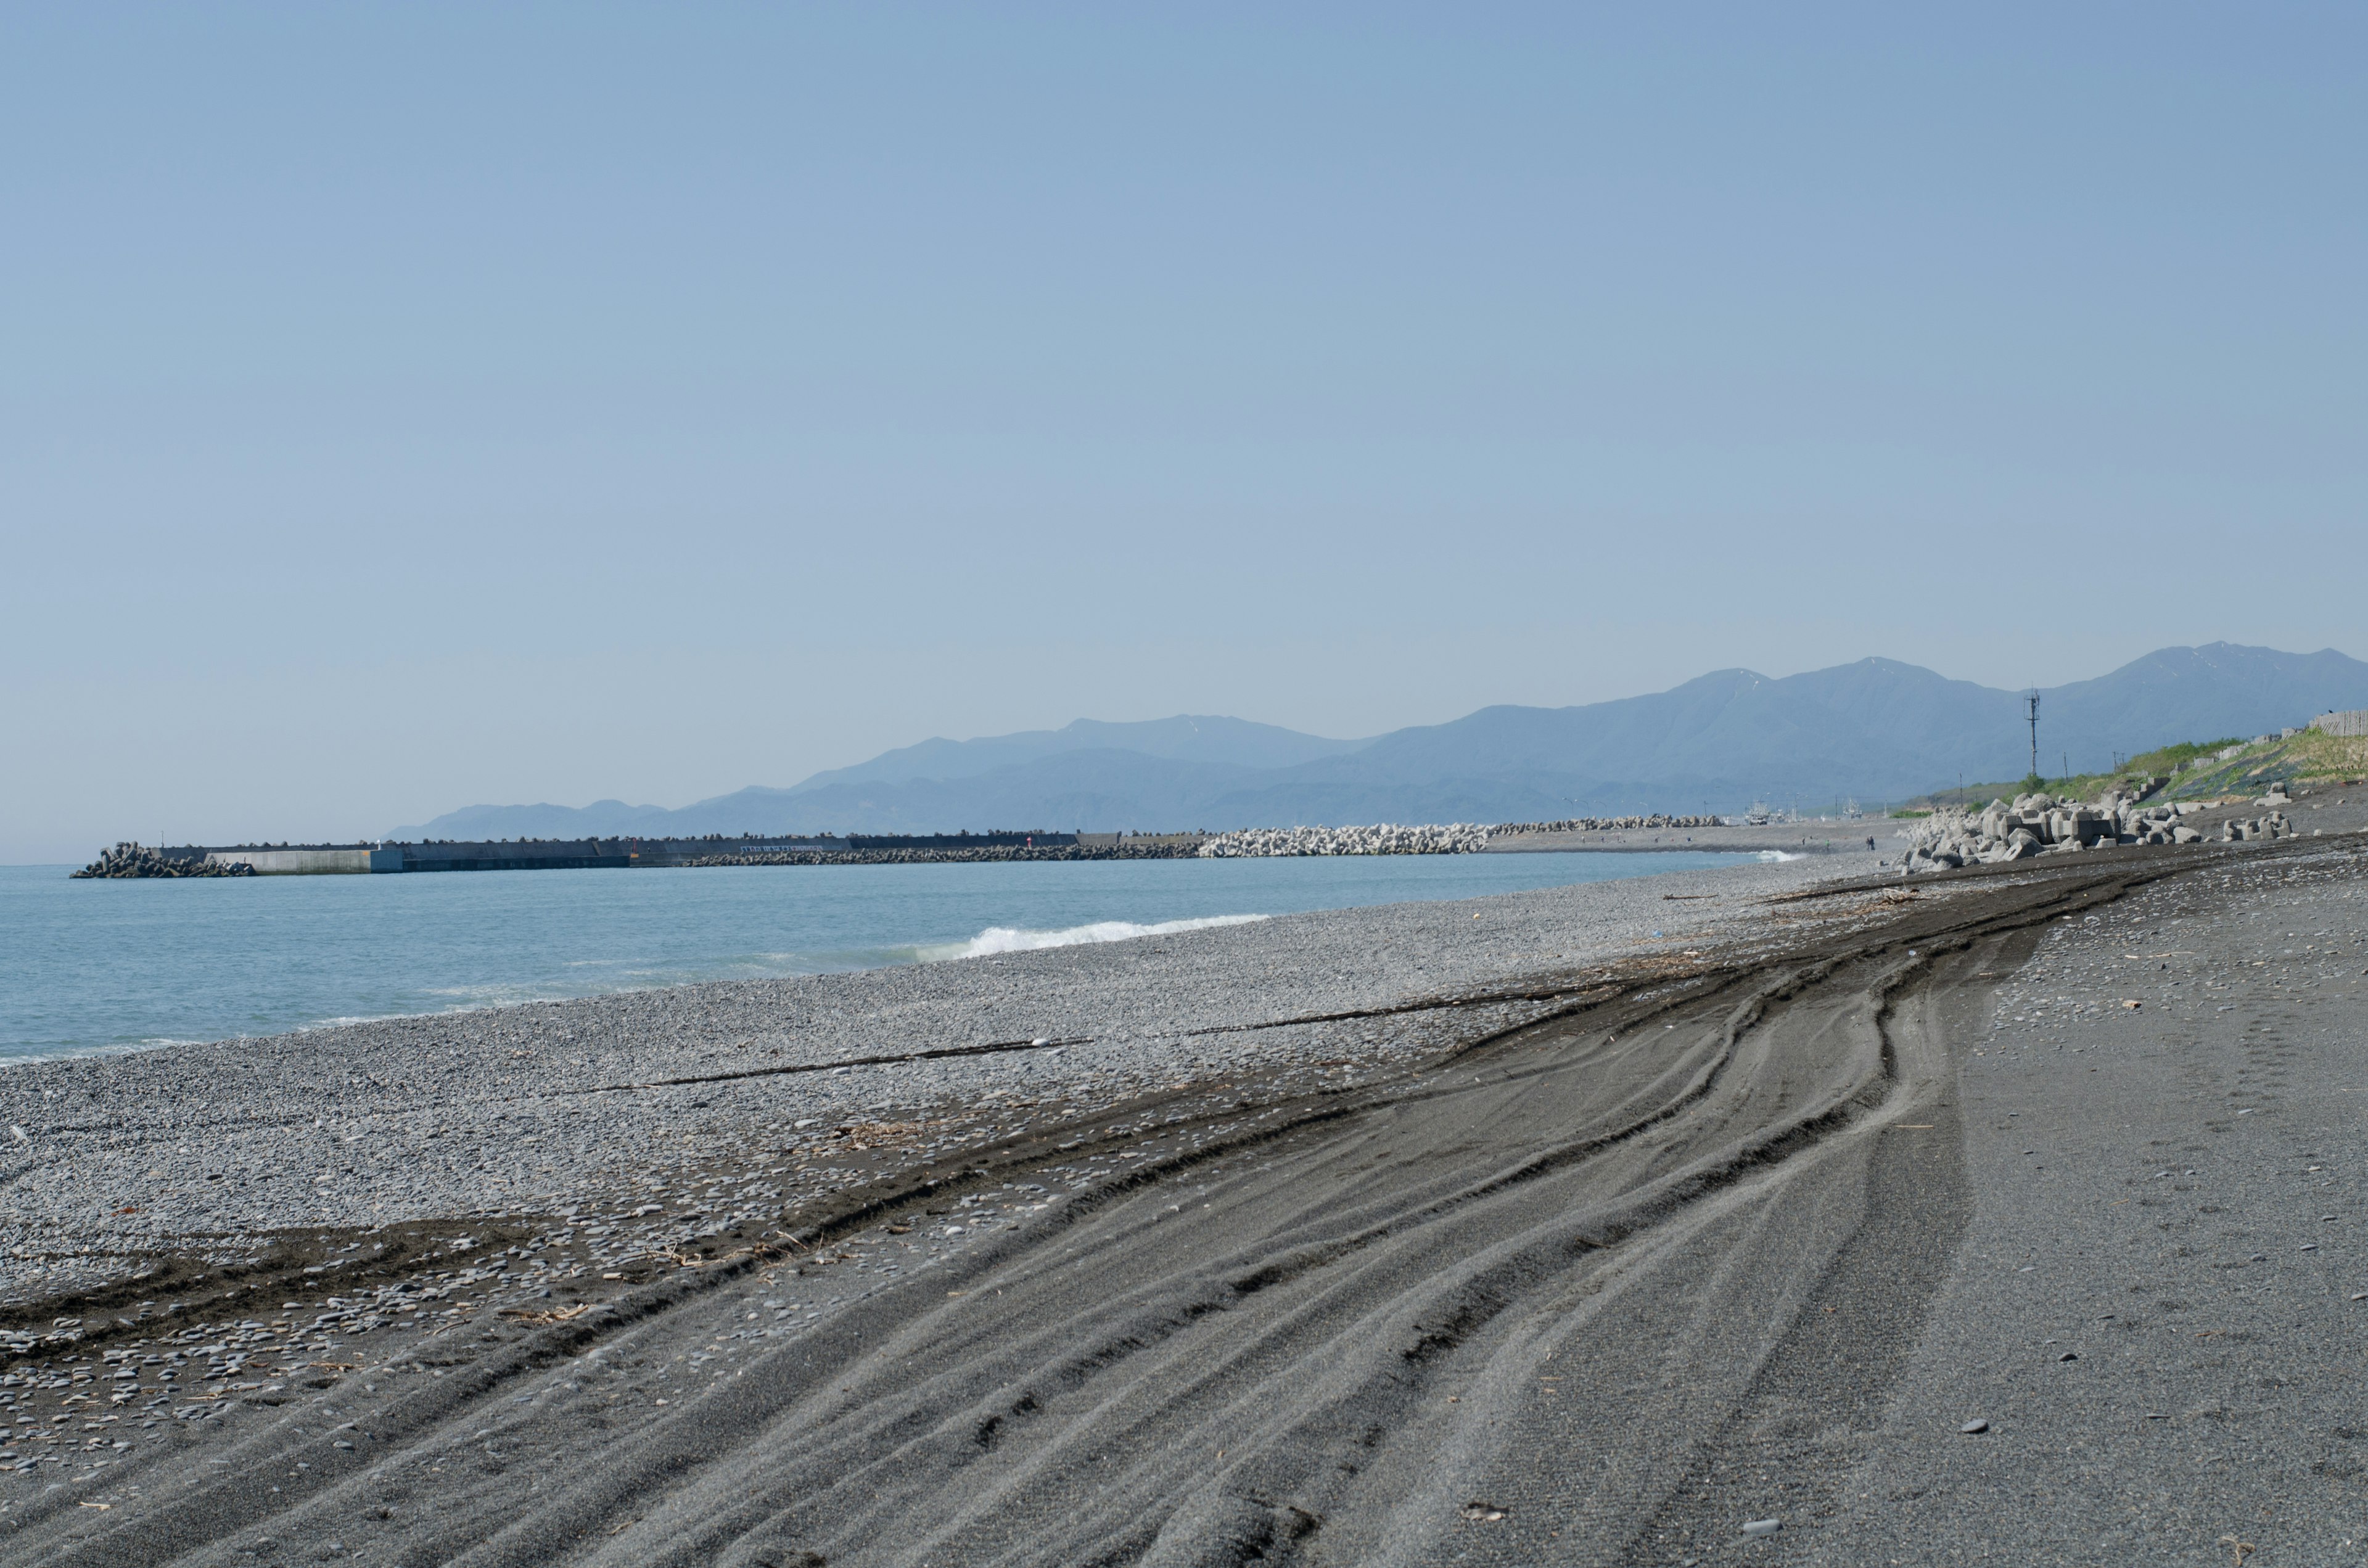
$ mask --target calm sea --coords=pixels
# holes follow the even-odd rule
[[[1731,864],[1751,856],[1657,853],[1516,855],[504,872],[179,881],[69,881],[65,867],[0,867],[0,1060],[22,1060],[271,1033],[331,1023],[730,979],[779,976],[947,960],[1001,950],[1138,937],[1187,924],[1415,900],[1443,900]]]

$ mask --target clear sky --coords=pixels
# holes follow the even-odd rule
[[[1635,693],[1736,664],[1779,675],[1880,653],[2002,687],[2092,676],[2155,646],[2220,639],[2366,654],[2368,11],[2348,6],[1383,7],[60,6],[0,12],[0,860],[85,858],[105,840],[356,837],[477,801],[680,802],[843,764],[915,739],[1199,710],[1358,735],[1504,701],[1562,705]]]

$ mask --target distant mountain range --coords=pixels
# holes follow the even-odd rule
[[[1081,720],[1062,729],[955,742],[936,738],[782,788],[754,787],[677,809],[624,804],[472,806],[388,835],[461,839],[723,833],[929,832],[999,828],[1146,830],[1384,822],[1518,821],[1644,811],[1736,811],[1755,801],[1818,809],[1847,796],[1869,804],[1966,781],[2019,778],[2030,766],[2021,694],[1948,679],[1914,665],[1874,658],[1775,680],[1743,669],[1714,672],[1662,693],[1565,709],[1493,706],[1445,724],[1407,728],[1366,740],[1332,740],[1230,718],[1188,716],[1127,724]],[[2306,654],[2220,643],[2158,650],[2101,677],[2042,690],[2041,771],[2101,769],[2112,758],[2175,742],[2254,734],[2333,710],[2368,707],[2368,665],[2330,650]]]

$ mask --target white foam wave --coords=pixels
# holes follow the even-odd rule
[[[1110,921],[1052,930],[993,926],[966,942],[924,947],[917,950],[923,961],[941,961],[1036,949],[1116,941],[1260,922],[1270,916],[1253,914],[1195,918],[1149,924]]]
[[[1759,859],[1764,863],[1783,863],[1803,858],[1802,855],[1772,849],[1759,851]]]
[[[33,1048],[17,1051],[0,1050],[0,1066],[16,1067],[135,1053],[171,1047],[198,1045],[208,1042],[170,1037],[150,1037],[134,1041],[114,1041],[86,1045],[73,1045],[51,1049]]]

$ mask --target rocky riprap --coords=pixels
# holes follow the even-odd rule
[[[1323,826],[1245,830],[1217,835],[1197,847],[1200,858],[1241,858],[1407,855],[1473,853],[1484,848],[1493,830],[1475,824],[1429,825],[1380,824],[1336,828]]]
[[[252,865],[243,862],[221,863],[204,859],[170,858],[135,842],[120,842],[87,866],[70,874],[74,879],[185,878],[196,877],[250,877],[257,874]]]
[[[1710,828],[1724,825],[1723,819],[1715,815],[1679,815],[1654,814],[1602,818],[1591,817],[1554,821],[1498,824],[1488,830],[1492,838],[1533,834],[1554,834],[1576,832]]]
[[[1903,868],[1911,873],[2016,860],[2039,855],[2120,846],[2192,844],[2205,842],[2208,835],[2180,820],[2220,803],[2188,801],[2150,805],[2135,795],[2112,790],[2092,802],[2079,802],[2038,792],[2019,796],[2010,803],[1997,800],[1979,811],[1948,808],[1937,811],[1911,832]],[[2233,842],[2289,837],[2296,831],[2279,807],[2291,801],[2274,795],[2260,802],[2271,809],[2261,817],[2224,822],[2217,841]]]
[[[1157,859],[1192,858],[1193,845],[1148,840],[1141,843],[1124,841],[1113,846],[1070,845],[1044,846],[1008,846],[817,851],[771,851],[734,852],[700,857],[683,863],[694,867],[736,866],[851,865]]]
[[[1198,846],[1196,853],[1203,858],[1418,855],[1475,853],[1486,848],[1490,840],[1531,835],[1594,831],[1710,828],[1721,824],[1716,816],[1653,814],[1613,818],[1586,818],[1520,824],[1379,824],[1334,828],[1324,826],[1240,830],[1214,835]]]

